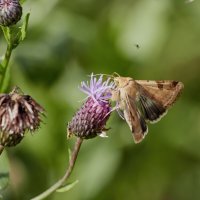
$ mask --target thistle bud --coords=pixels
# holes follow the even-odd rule
[[[28,95],[25,95],[19,92],[19,88],[14,88],[14,89],[11,93],[7,94],[1,94],[0,97],[0,145],[5,146],[14,146],[18,144],[23,138],[26,131],[30,131],[32,132],[36,130],[39,126],[41,121],[40,117],[44,110],[35,100]]]
[[[22,14],[22,8],[19,2],[19,0],[0,0],[0,25],[4,26],[8,26],[16,24],[21,18]]]
[[[104,102],[100,104],[96,103],[90,96],[81,108],[72,119],[68,126],[68,133],[74,133],[77,137],[86,138],[90,138],[94,137],[103,132],[107,130],[105,127],[107,121],[110,115],[110,105],[108,102]]]
[[[106,132],[104,131],[109,130],[105,128],[107,120],[109,119],[111,110],[111,106],[109,102],[109,100],[111,96],[110,90],[113,86],[113,83],[110,83],[109,79],[103,83],[102,76],[97,80],[97,79],[93,77],[93,74],[91,77],[90,84],[86,84],[85,82],[82,82],[81,87],[82,88],[80,88],[83,92],[88,94],[88,97],[86,101],[82,106],[77,112],[72,119],[68,124],[67,131],[68,129],[68,136],[69,138],[72,134],[78,137],[88,139],[88,138],[92,138],[98,135],[102,136]]]

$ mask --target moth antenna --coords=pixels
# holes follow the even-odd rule
[[[104,74],[95,74],[91,73],[93,74],[88,75],[89,77],[93,76],[93,77],[102,75],[108,77],[112,78],[113,79],[114,79],[114,75]]]
[[[115,76],[120,77],[120,75],[116,72],[113,73],[114,78]]]

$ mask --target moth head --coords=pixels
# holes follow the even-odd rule
[[[118,87],[126,87],[124,86],[128,85],[129,81],[132,81],[133,79],[129,77],[115,77],[114,80],[115,85]]]

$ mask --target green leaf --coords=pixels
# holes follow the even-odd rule
[[[9,165],[8,158],[5,152],[3,152],[0,157],[0,192],[8,186],[9,178]]]
[[[20,42],[24,40],[26,36],[27,32],[28,25],[30,14],[31,13],[27,13],[23,22],[21,29],[21,35]]]
[[[20,4],[22,5],[26,0],[20,0]]]
[[[79,181],[77,179],[76,181],[72,182],[74,183],[68,184],[56,190],[56,192],[66,192],[73,188]]]
[[[12,35],[12,39],[11,43],[12,43],[11,45],[12,49],[16,48],[19,44],[21,42],[25,39],[27,32],[28,24],[30,13],[27,13],[23,21],[22,26],[18,28],[17,33],[16,30],[13,30]]]

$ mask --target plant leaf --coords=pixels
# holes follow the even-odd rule
[[[22,5],[26,0],[20,0],[20,4]]]
[[[12,44],[12,49],[16,48],[19,44],[21,42],[25,39],[27,32],[28,25],[30,13],[27,13],[23,21],[22,26],[18,28],[17,32],[15,31],[12,32],[12,40],[11,44],[12,42],[11,46]]]
[[[12,42],[11,40],[12,49],[15,49],[19,44],[19,43],[23,41],[26,37],[27,32],[28,24],[30,13],[27,13],[23,21],[22,26],[18,28],[17,33],[16,30],[12,32]]]
[[[20,42],[24,40],[26,36],[27,32],[28,25],[30,14],[31,13],[27,13],[23,22],[21,29],[21,33]]]
[[[79,181],[77,179],[76,181],[72,182],[74,183],[68,184],[56,190],[56,192],[66,192],[73,188]]]
[[[9,165],[8,158],[5,152],[1,154],[0,159],[0,192],[6,188],[7,185],[8,187],[9,177]]]

